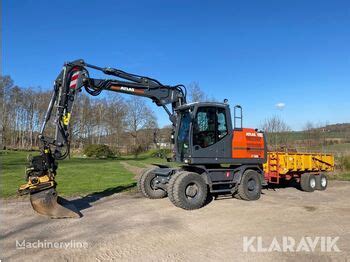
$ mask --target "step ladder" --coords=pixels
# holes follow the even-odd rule
[[[280,175],[279,174],[279,159],[277,154],[269,154],[268,161],[268,182],[272,184],[279,184]]]

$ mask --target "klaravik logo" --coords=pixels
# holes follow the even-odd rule
[[[243,237],[243,251],[246,252],[341,252],[337,245],[338,237],[323,236],[309,237],[309,236],[296,239],[290,236],[285,236],[278,238],[274,237],[273,239],[269,241],[260,236],[254,236],[250,237]]]

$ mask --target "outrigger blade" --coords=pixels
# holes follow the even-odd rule
[[[48,216],[52,218],[80,218],[82,215],[76,207],[71,203],[67,200],[63,198],[58,196],[55,188],[48,189],[33,193],[30,193],[30,201],[32,206],[34,210],[40,214]]]

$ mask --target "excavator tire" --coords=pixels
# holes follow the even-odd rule
[[[167,192],[161,189],[154,189],[152,186],[152,181],[155,177],[156,176],[153,171],[158,168],[155,167],[154,168],[150,168],[144,171],[141,175],[139,179],[137,184],[139,192],[145,197],[147,198],[154,199],[158,199],[163,198],[167,196]]]
[[[238,185],[237,196],[235,196],[239,199],[249,201],[257,200],[260,198],[261,192],[261,183],[259,175],[259,173],[253,170],[247,170],[243,175],[240,184]]]
[[[168,183],[167,188],[168,197],[169,199],[173,204],[176,203],[174,197],[172,188],[174,187],[175,182],[180,175],[184,172],[187,172],[185,171],[181,171],[179,172],[178,172],[172,175]]]
[[[174,205],[183,209],[187,210],[191,210],[198,209],[204,206],[207,198],[208,192],[208,188],[206,182],[200,174],[192,172],[182,172],[173,180],[173,186],[168,188],[168,191],[171,196],[170,199]]]

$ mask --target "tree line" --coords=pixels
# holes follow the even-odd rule
[[[310,121],[306,122],[301,131],[293,131],[287,123],[279,116],[273,116],[268,118],[261,124],[260,129],[265,132],[267,140],[268,150],[273,151],[306,152],[319,151],[332,153],[343,154],[343,152],[334,152],[335,150],[330,149],[333,145],[340,144],[346,144],[350,142],[350,131],[349,124],[342,124],[330,125],[327,123],[320,123],[316,124]]]
[[[136,96],[125,97],[117,93],[109,92],[94,98],[82,92],[78,96],[73,109],[73,116],[70,123],[71,145],[72,150],[82,150],[86,145],[97,144],[104,144],[110,146],[115,152],[130,153],[136,153],[147,150],[151,147],[170,147],[171,127],[158,128],[157,119],[151,108],[146,104],[144,99]],[[53,90],[44,90],[40,88],[22,87],[16,86],[10,76],[0,76],[0,94],[1,108],[0,127],[0,148],[26,149],[30,150],[39,148],[38,134]],[[264,121],[260,127],[266,133],[269,150],[285,150],[294,151],[301,147],[307,150],[337,142],[337,140],[327,138],[327,130],[310,122],[306,123],[302,132],[293,132],[286,122],[278,116],[272,116]],[[201,89],[198,83],[193,82],[188,87],[188,94],[189,102],[208,101],[216,101],[209,98]],[[46,136],[53,137],[55,128],[52,124],[46,127]]]
[[[70,123],[71,135],[71,146],[73,150],[81,149],[88,144],[106,144],[117,150],[146,150],[156,141],[154,136],[160,134],[155,114],[142,98],[131,96],[128,100],[119,94],[110,92],[106,96],[92,97],[82,93],[78,94],[78,98],[75,102],[73,110],[73,115]],[[32,149],[37,149],[39,146],[38,136],[42,122],[53,90],[42,90],[41,88],[25,87],[20,87],[14,84],[10,76],[0,76],[0,80],[1,122],[1,148]],[[53,137],[55,128],[51,122],[46,129],[46,136]]]

